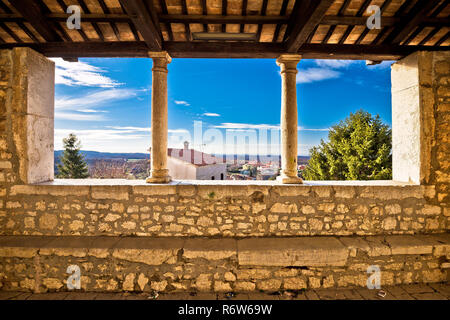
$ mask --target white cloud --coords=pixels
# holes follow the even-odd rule
[[[98,67],[97,67],[84,62],[67,62],[60,58],[55,58],[51,59],[55,62],[55,83],[70,86],[104,87],[107,88],[116,87],[122,85],[116,81],[102,74],[107,71]]]
[[[359,61],[351,60],[315,60],[316,65],[322,67],[337,69],[341,68],[345,68],[353,64],[358,63],[359,63]]]
[[[234,123],[221,123],[220,125],[212,126],[214,128],[233,130],[235,132],[244,132],[249,130],[250,129],[274,130],[280,130],[280,125],[258,124]],[[329,128],[308,128],[300,127],[299,125],[298,130],[301,131],[329,131]]]
[[[213,126],[213,128],[228,129],[264,129],[268,130],[273,129],[279,129],[279,125],[258,124],[256,124],[236,123],[223,123],[220,125]]]
[[[75,134],[80,139],[83,150],[93,150],[103,152],[139,152],[146,153],[151,142],[150,134],[135,133],[131,131],[125,133],[123,130],[105,129],[55,129],[55,150],[60,150],[63,148],[62,139],[67,137],[71,133]]]
[[[106,113],[109,111],[90,109],[78,109],[80,110],[76,110],[74,111],[85,113]]]
[[[109,128],[119,130],[123,130],[122,132],[126,131],[131,132],[151,132],[151,128],[149,127],[143,127],[125,126],[107,126],[107,128]],[[168,133],[185,133],[189,132],[188,130],[184,129],[168,129]]]
[[[72,112],[62,112],[56,111],[55,114],[55,119],[62,120],[83,121],[103,121],[107,119],[102,115],[100,114],[83,114]]]
[[[136,90],[130,89],[116,89],[112,88],[114,89],[109,89],[98,91],[81,96],[77,97],[60,97],[56,98],[55,103],[55,109],[59,109],[82,110],[88,109],[92,110],[94,108],[112,101],[123,100],[136,96],[137,94]]]
[[[330,130],[329,128],[310,128],[298,127],[298,130],[301,131],[309,131],[322,132],[326,132]]]
[[[190,106],[190,105],[187,101],[175,100],[175,102],[174,100],[175,104],[179,105]]]
[[[220,114],[216,113],[211,113],[207,112],[202,114],[205,116],[212,117],[220,117]]]
[[[339,78],[341,74],[339,71],[334,70],[327,68],[306,68],[308,69],[300,70],[298,73],[296,79],[297,83],[308,83],[325,80]]]

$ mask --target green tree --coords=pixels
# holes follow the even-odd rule
[[[311,157],[308,164],[303,173],[304,179],[309,180],[386,180],[392,179],[392,136],[391,129],[381,121],[378,114],[375,118],[369,113],[362,110],[350,114],[346,119],[330,129],[328,136],[328,142],[321,141],[319,147],[313,147],[310,151]]]
[[[76,179],[81,179],[89,177],[88,167],[83,155],[80,152],[81,145],[77,138],[75,134],[70,134],[67,138],[63,139],[64,149],[62,154],[59,159],[57,166],[58,171],[57,178]]]

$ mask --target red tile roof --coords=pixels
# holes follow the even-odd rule
[[[225,163],[224,161],[209,154],[205,153],[192,149],[186,149],[168,148],[168,156],[179,159],[197,166],[204,166],[208,165],[221,163]]]

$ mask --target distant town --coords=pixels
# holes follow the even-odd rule
[[[212,163],[206,164],[202,162],[199,164],[195,164],[194,157],[187,157],[182,153],[183,149],[169,149],[169,165],[171,172],[175,172],[175,179],[204,180],[274,180],[279,173],[281,157],[280,156],[274,162],[273,157],[268,161],[255,156],[247,155],[210,155],[199,153],[202,158],[206,156],[216,159]],[[108,153],[82,150],[81,152],[84,156],[89,168],[89,178],[102,179],[145,179],[149,176],[150,170],[150,155],[145,153]],[[298,166],[299,176],[302,176],[302,172],[305,168],[309,160],[310,156],[298,156]],[[55,173],[57,173],[56,165],[62,152],[63,151],[59,150],[55,152]],[[193,174],[188,174],[184,167],[195,167],[198,172]],[[201,173],[208,169],[207,173]]]

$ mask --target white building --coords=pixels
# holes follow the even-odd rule
[[[201,152],[193,149],[189,149],[189,143],[184,141],[184,149],[168,148],[168,163],[169,175],[175,180],[226,180],[226,164],[223,160],[206,153]]]

